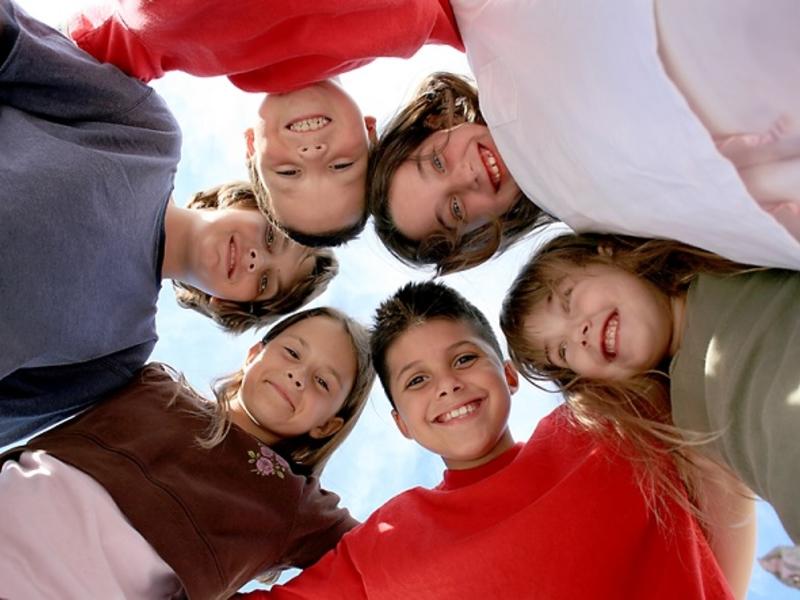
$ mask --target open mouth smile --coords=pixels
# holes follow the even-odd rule
[[[286,128],[293,132],[302,133],[319,131],[332,122],[332,119],[323,115],[316,115],[318,116],[306,117],[297,119],[289,123]]]
[[[232,278],[235,271],[238,260],[237,246],[233,237],[231,237],[229,241],[228,258],[228,262],[227,277],[229,280]]]
[[[476,399],[468,402],[439,415],[434,420],[435,423],[444,424],[454,421],[460,421],[470,417],[472,415],[478,411],[482,402],[482,399]]]
[[[502,175],[500,165],[498,159],[492,151],[484,146],[478,144],[479,154],[489,180],[495,192],[499,191]]]
[[[604,357],[610,362],[616,358],[618,351],[618,340],[619,318],[619,314],[616,310],[611,313],[606,321],[602,330],[601,348],[602,348]]]

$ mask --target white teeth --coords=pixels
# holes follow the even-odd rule
[[[616,337],[619,321],[618,315],[614,315],[609,321],[605,330],[604,343],[604,349],[606,354],[612,356],[616,355]]]
[[[235,263],[235,245],[232,239],[229,245],[229,262],[228,277],[230,278],[233,274]]]
[[[496,186],[500,183],[501,175],[500,169],[497,163],[497,160],[492,152],[485,148],[481,147],[480,150],[483,161],[486,166],[493,184]]]
[[[296,121],[287,126],[292,132],[306,132],[319,130],[325,126],[332,120],[327,117],[322,116]]]
[[[440,416],[437,420],[442,423],[448,422],[451,420],[462,417],[473,412],[477,410],[477,406],[475,402],[471,402],[471,403],[452,410]]]

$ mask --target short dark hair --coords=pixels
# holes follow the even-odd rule
[[[458,292],[443,284],[432,281],[410,282],[401,287],[377,308],[373,321],[370,344],[373,363],[384,390],[394,409],[395,405],[389,389],[389,374],[385,356],[389,349],[403,333],[413,327],[435,319],[444,319],[465,322],[479,338],[488,344],[502,361],[503,357],[501,347],[488,321],[482,312]]]

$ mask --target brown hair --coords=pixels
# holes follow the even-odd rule
[[[317,234],[309,234],[292,229],[279,222],[274,214],[271,197],[267,188],[258,172],[254,158],[251,156],[247,158],[246,164],[251,185],[253,189],[258,207],[271,223],[291,239],[302,245],[314,248],[339,246],[356,238],[363,231],[369,215],[365,209],[358,221],[346,227]]]
[[[411,266],[434,265],[439,275],[463,270],[477,265],[500,253],[535,229],[555,220],[522,194],[508,212],[500,218],[475,230],[456,237],[437,233],[422,241],[411,240],[397,230],[389,212],[389,194],[393,178],[400,165],[407,160],[416,160],[414,154],[425,139],[438,130],[448,129],[462,123],[486,124],[480,110],[477,91],[472,81],[465,77],[450,73],[438,72],[427,77],[416,91],[411,101],[396,114],[386,127],[377,144],[371,150],[368,166],[367,193],[368,210],[373,217],[377,234],[390,252],[403,262]]]
[[[594,380],[578,376],[572,370],[552,365],[529,337],[524,326],[526,317],[551,294],[558,294],[558,284],[565,275],[565,267],[595,264],[611,265],[648,280],[669,297],[684,294],[691,282],[700,273],[725,275],[740,273],[748,268],[709,252],[673,241],[595,234],[565,234],[552,239],[533,255],[517,276],[504,300],[501,315],[501,327],[507,339],[510,357],[521,374],[530,382],[546,390],[545,382],[554,382],[563,394],[577,421],[588,429],[605,436],[611,434],[624,441],[632,459],[641,466],[642,485],[651,501],[662,492],[702,518],[696,508],[688,503],[683,485],[694,497],[701,492],[695,467],[699,461],[695,447],[717,436],[680,430],[672,423],[667,365],[624,381]],[[683,483],[676,481],[667,465],[672,458]]]
[[[476,335],[494,350],[502,363],[503,359],[501,347],[488,321],[481,311],[456,291],[442,283],[428,282],[410,282],[400,288],[389,298],[381,303],[374,316],[370,342],[372,359],[384,390],[393,408],[395,408],[389,385],[390,375],[386,361],[386,355],[389,349],[403,333],[411,328],[434,319],[445,319],[464,322],[473,330]]]
[[[192,309],[211,318],[223,328],[233,332],[240,333],[250,328],[265,326],[283,314],[288,313],[302,306],[323,292],[338,271],[338,262],[331,251],[322,249],[313,250],[315,262],[310,274],[299,281],[284,294],[267,300],[243,302],[216,299],[195,287],[179,281],[172,281],[177,301],[182,307]],[[195,194],[186,206],[193,209],[258,208],[252,185],[245,182],[234,182],[206,190]]]
[[[273,326],[263,338],[263,343],[267,344],[293,325],[306,319],[320,316],[334,320],[340,323],[350,338],[356,357],[356,376],[343,404],[335,416],[342,418],[345,423],[337,432],[326,438],[314,438],[307,434],[285,439],[271,447],[290,463],[295,473],[306,475],[319,475],[330,457],[351,432],[365,404],[375,377],[369,350],[369,335],[365,327],[338,310],[327,307],[318,307],[293,314]],[[239,392],[245,372],[240,370],[232,374],[218,379],[211,385],[218,402],[201,404],[201,409],[211,420],[206,435],[198,441],[202,447],[210,448],[220,444],[230,430],[229,408],[231,402]]]

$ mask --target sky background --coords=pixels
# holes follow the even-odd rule
[[[171,73],[154,85],[174,112],[183,130],[183,154],[175,185],[175,200],[183,205],[193,193],[231,180],[246,179],[243,130],[252,124],[261,95],[241,93],[224,78],[201,79]],[[376,383],[364,413],[350,437],[331,459],[322,478],[323,484],[340,495],[344,504],[358,518],[364,520],[370,512],[395,494],[417,485],[429,487],[439,483],[443,462],[402,437],[393,424],[382,388]],[[208,394],[208,381],[239,369],[249,348],[260,336],[254,332],[235,337],[221,331],[208,319],[176,305],[169,282],[165,282],[159,302],[157,322],[160,339],[152,357],[182,371],[196,388]],[[342,268],[328,290],[311,305],[334,305],[368,325],[378,303],[407,281],[428,279],[431,274],[406,268],[391,257],[372,233],[371,222],[361,238],[336,251]],[[423,76],[438,69],[470,73],[463,54],[449,48],[426,47],[410,60],[381,59],[364,68],[340,77],[345,88],[352,94],[365,113],[378,117],[379,130]],[[500,336],[498,317],[501,300],[519,268],[538,241],[534,238],[513,248],[500,258],[467,272],[442,278],[483,310]],[[511,429],[517,441],[527,440],[539,419],[561,402],[557,394],[544,392],[523,381],[512,406]],[[16,0],[31,14],[55,26],[80,7],[92,4],[84,0]],[[791,544],[770,506],[758,502],[758,555],[762,555],[777,544]],[[797,598],[799,594],[785,587],[755,564],[748,596],[749,600]]]

